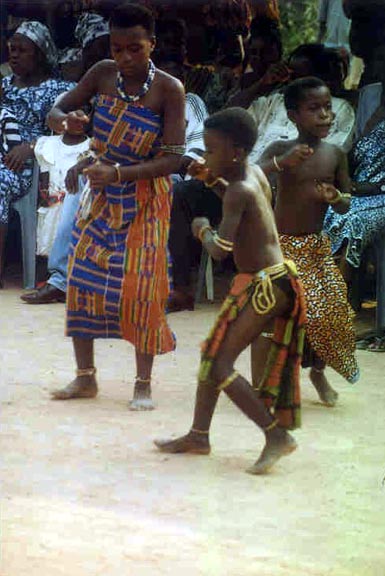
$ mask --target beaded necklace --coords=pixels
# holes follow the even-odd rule
[[[128,102],[136,102],[146,94],[149,90],[153,81],[155,75],[156,69],[154,63],[149,59],[149,66],[148,75],[145,81],[137,94],[133,95],[127,94],[124,87],[124,80],[122,74],[118,70],[116,82],[116,87],[117,91],[121,98]]]

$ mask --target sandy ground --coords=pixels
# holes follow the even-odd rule
[[[295,433],[300,449],[279,463],[268,477],[251,477],[243,472],[257,457],[263,445],[263,435],[225,399],[221,397],[212,428],[212,453],[210,457],[166,456],[152,448],[153,437],[185,432],[190,425],[198,360],[198,344],[215,318],[216,305],[201,305],[196,312],[171,315],[171,323],[178,337],[178,351],[156,360],[154,394],[158,408],[153,413],[132,413],[127,410],[134,374],[133,351],[123,342],[97,342],[100,392],[98,399],[57,404],[48,399],[49,389],[66,384],[73,376],[71,343],[63,338],[64,305],[33,307],[21,303],[18,289],[9,289],[0,293],[1,394],[2,486],[2,545],[1,576],[163,576],[385,576],[385,508],[384,389],[385,354],[359,353],[363,379],[353,387],[331,372],[330,379],[340,393],[340,403],[334,410],[320,406],[304,372],[303,385],[303,428]],[[245,353],[237,368],[249,375],[249,359]]]

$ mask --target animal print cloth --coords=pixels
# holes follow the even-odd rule
[[[357,382],[359,375],[359,370],[355,354],[355,337],[352,319],[354,314],[347,300],[347,288],[342,276],[333,259],[329,240],[324,234],[309,234],[301,236],[280,235],[281,247],[285,258],[293,260],[296,265],[299,277],[303,285],[307,307],[307,324],[306,331],[308,343],[317,356],[351,383]]]

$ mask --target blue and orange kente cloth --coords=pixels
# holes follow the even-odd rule
[[[131,342],[139,352],[152,355],[165,353],[175,349],[175,338],[166,321],[165,310],[169,289],[167,244],[172,196],[170,178],[159,177],[151,180],[130,181],[119,185],[109,185],[102,189],[93,189],[90,214],[84,219],[79,215],[74,227],[70,253],[67,298],[67,335],[71,337],[92,338],[122,338]],[[128,166],[150,159],[157,153],[161,144],[161,118],[151,110],[136,104],[128,103],[117,97],[99,94],[95,109],[93,146],[101,160]]]
[[[282,291],[282,279],[288,281],[285,291],[293,302],[292,309],[287,314],[274,318],[274,333],[262,380],[259,384],[259,395],[267,407],[273,411],[281,426],[290,429],[298,428],[301,422],[300,371],[305,336],[306,306],[302,287],[294,263],[290,261],[262,270],[255,274],[239,273],[234,277],[230,291],[222,306],[214,326],[202,346],[202,353],[199,374],[199,383],[204,385],[210,382],[210,374],[213,364],[231,323],[235,321],[247,305],[251,305],[250,314],[263,315],[273,311],[275,304],[273,289],[275,282]]]

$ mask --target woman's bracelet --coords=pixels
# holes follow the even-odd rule
[[[112,184],[116,185],[114,184],[120,185],[121,183],[121,178],[120,163],[115,163],[111,165],[115,168],[117,177]]]
[[[198,234],[198,238],[201,243],[203,243],[203,239],[204,235],[207,231],[213,232],[213,230],[211,226],[209,225],[205,225],[200,229]]]
[[[274,155],[272,160],[274,165],[274,166],[278,172],[282,172],[285,170],[279,164],[276,156]]]

